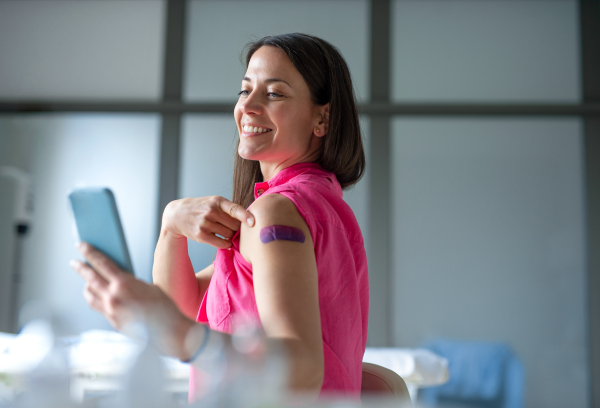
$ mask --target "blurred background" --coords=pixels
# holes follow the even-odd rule
[[[66,200],[68,190],[80,186],[109,186],[115,193],[136,274],[149,282],[162,208],[172,199],[191,196],[220,195],[230,198],[236,133],[232,114],[243,71],[240,54],[246,42],[271,34],[302,32],[322,37],[338,47],[350,66],[359,105],[369,170],[359,184],[344,194],[363,229],[370,267],[371,300],[369,346],[416,347],[436,338],[507,343],[525,366],[526,407],[598,407],[599,370],[598,305],[600,261],[597,256],[600,171],[592,158],[600,159],[599,121],[600,21],[597,2],[569,0],[153,0],[18,1],[0,0],[0,331],[16,332],[18,308],[31,299],[42,299],[68,317],[72,332],[109,327],[103,317],[90,310],[81,295],[83,283],[67,263],[76,256],[74,227]],[[190,254],[197,271],[212,262],[213,248],[190,242]]]

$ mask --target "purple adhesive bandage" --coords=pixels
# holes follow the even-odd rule
[[[305,239],[305,236],[301,229],[289,226],[277,225],[272,225],[263,228],[260,232],[260,237],[261,241],[265,244],[272,241],[279,240],[284,240],[297,242],[304,243]]]

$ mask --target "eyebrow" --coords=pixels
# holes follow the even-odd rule
[[[277,82],[282,82],[286,84],[291,87],[291,85],[286,81],[282,79],[278,78],[267,78],[264,82],[268,83]],[[251,80],[249,77],[245,76],[242,80],[251,82]]]

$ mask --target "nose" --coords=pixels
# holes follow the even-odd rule
[[[254,89],[249,95],[244,98],[241,98],[238,103],[240,109],[243,114],[250,115],[257,115],[262,114],[263,110],[262,103],[258,94]]]

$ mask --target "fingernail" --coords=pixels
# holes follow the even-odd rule
[[[253,228],[255,221],[253,217],[248,217],[247,220],[248,225]]]
[[[69,263],[69,264],[72,268],[76,268],[78,265],[77,261],[75,260],[71,260]]]

